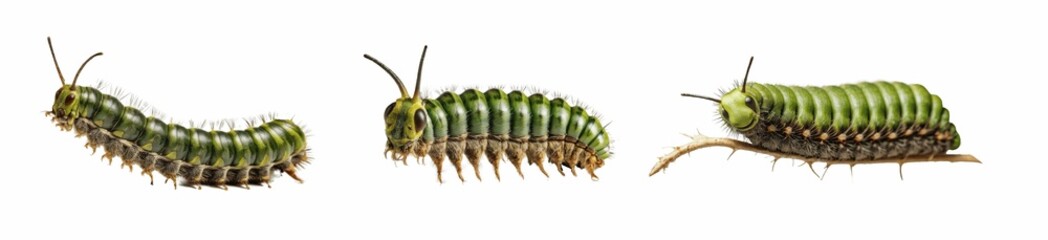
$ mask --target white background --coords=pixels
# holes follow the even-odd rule
[[[100,236],[113,239],[260,238],[442,238],[495,239],[576,238],[806,238],[1044,238],[1046,165],[1043,153],[1043,89],[1048,64],[1045,7],[997,1],[993,4],[888,2],[866,4],[743,2],[730,4],[537,2],[510,4],[479,2],[444,3],[376,1],[366,4],[275,3],[194,1],[176,4],[31,1],[1,3],[0,77],[2,81],[4,174],[0,174],[0,239]],[[656,157],[688,140],[680,135],[698,130],[710,136],[725,136],[709,102],[679,97],[681,91],[711,95],[741,79],[749,56],[757,56],[750,79],[757,82],[818,85],[882,79],[919,83],[941,96],[964,140],[957,152],[977,155],[985,164],[917,163],[904,166],[906,181],[900,181],[894,164],[858,166],[851,177],[846,166],[833,166],[821,182],[806,169],[782,160],[772,173],[768,157],[742,151],[726,162],[728,150],[716,148],[697,151],[673,164],[666,175],[646,176]],[[501,183],[495,181],[489,164],[483,164],[484,181],[459,182],[446,168],[444,184],[437,184],[432,164],[397,166],[382,157],[384,138],[381,112],[399,94],[388,75],[361,55],[371,53],[397,71],[412,89],[420,49],[430,45],[422,85],[431,92],[450,86],[532,86],[564,93],[583,101],[610,122],[615,154],[599,172],[603,178],[595,183],[587,177],[541,177],[536,167],[527,167],[522,181],[506,162]],[[309,129],[313,163],[300,171],[304,185],[282,176],[270,188],[195,189],[148,183],[148,178],[100,161],[71,132],[60,132],[44,116],[59,85],[45,42],[52,35],[61,66],[70,80],[85,57],[100,50],[106,54],[85,67],[80,84],[91,85],[103,81],[137,95],[178,122],[251,117],[268,111],[294,117]]]

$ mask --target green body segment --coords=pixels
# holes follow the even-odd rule
[[[762,111],[770,111],[766,117],[774,117],[781,121],[803,128],[813,127],[822,131],[831,130],[837,133],[886,132],[895,131],[899,133],[909,130],[942,131],[951,132],[953,137],[952,150],[960,146],[960,138],[949,118],[949,111],[944,107],[939,96],[932,94],[924,87],[918,84],[909,84],[894,82],[877,81],[835,86],[814,87],[810,86],[806,87],[749,83],[746,94],[759,101]]]
[[[884,103],[885,117],[885,122],[883,127],[899,126],[901,122],[901,100],[899,95],[891,84],[887,82],[880,81],[873,83],[881,94]]]
[[[116,128],[114,128],[113,135],[126,139],[137,139],[144,134],[146,117],[139,111],[127,106],[126,106]]]
[[[903,126],[910,126],[914,123],[916,114],[916,100],[915,95],[911,90],[909,86],[903,83],[897,82],[891,82],[890,84],[895,88],[895,92],[898,94],[900,102],[900,113],[901,117],[900,122]]]
[[[107,129],[113,129],[121,118],[121,115],[124,109],[123,104],[113,97],[108,95],[102,94],[99,99],[98,105],[95,114],[91,118],[95,125]]]
[[[423,137],[426,142],[432,142],[438,139],[442,139],[448,137],[448,130],[447,115],[444,111],[440,102],[434,99],[425,99],[423,100],[428,117],[427,118],[427,123]]]
[[[932,102],[931,95],[926,88],[921,85],[917,84],[908,85],[908,86],[913,94],[915,107],[914,123],[918,123],[922,125],[927,126],[929,121],[929,118],[933,111],[938,111],[931,108]],[[912,126],[912,124],[908,124],[907,126]]]
[[[869,112],[869,118],[868,129],[861,129],[864,130],[876,130],[884,128],[887,124],[887,108],[885,103],[885,99],[882,95],[878,87],[868,82],[863,82],[856,85],[862,92],[866,99],[867,109]]]
[[[563,98],[557,98],[550,101],[549,106],[549,114],[550,118],[549,129],[548,131],[551,136],[563,136],[566,134],[569,120],[571,116],[571,106]]]
[[[940,97],[936,95],[931,95],[930,107],[931,113],[929,116],[928,123],[929,123],[928,127],[933,128],[937,128],[939,123],[942,118],[942,114],[944,110]]]
[[[211,131],[210,133],[212,138],[214,155],[211,161],[201,161],[215,167],[224,167],[232,164],[237,150],[233,146],[233,140],[227,132],[217,131]]]
[[[482,135],[488,133],[489,125],[489,112],[487,106],[485,94],[475,89],[471,89],[463,92],[460,96],[461,101],[465,107],[468,117],[468,131],[470,135]]]
[[[234,167],[259,166],[289,159],[292,153],[305,151],[305,135],[300,127],[288,120],[274,120],[252,128],[227,132],[214,130],[208,131],[195,128],[189,128],[176,124],[169,124],[151,116],[147,117],[139,110],[133,107],[123,105],[117,98],[100,92],[94,88],[80,86],[76,88],[78,97],[74,115],[87,118],[97,126],[110,132],[115,136],[135,144],[145,151],[151,152],[172,160],[181,160],[187,163],[206,165],[216,167]]]
[[[813,116],[814,115],[813,127],[820,129],[825,129],[831,124],[833,108],[830,102],[830,98],[822,88],[809,86],[804,88],[811,95],[814,108]]]
[[[435,99],[423,99],[428,116],[426,129],[421,139],[427,143],[432,143],[437,139],[447,136],[455,136],[457,128],[462,130],[459,134],[466,132],[472,134],[507,135],[514,138],[563,136],[580,141],[594,151],[599,158],[604,159],[610,156],[610,138],[597,118],[589,115],[584,108],[571,105],[561,98],[550,99],[541,94],[527,95],[521,91],[514,91],[507,93],[500,89],[492,88],[482,93],[475,89],[468,89],[459,94],[452,92],[445,92]],[[486,113],[474,113],[481,110],[486,110]]]
[[[791,88],[782,86],[774,85],[766,85],[770,89],[775,89],[772,91],[778,91],[782,98],[780,99],[776,98],[775,100],[780,102],[773,104],[777,106],[776,109],[780,109],[781,113],[778,113],[782,122],[792,123],[797,121],[798,115],[798,106],[797,108],[798,101],[786,101],[786,99],[796,99],[796,96],[793,92]]]
[[[446,92],[440,95],[437,99],[441,104],[446,115],[448,130],[448,136],[459,136],[463,134],[466,134],[468,126],[468,118],[465,106],[464,106],[459,95],[450,92]]]
[[[285,136],[290,136],[285,128],[277,125],[281,124],[277,122],[269,122],[261,125],[261,130],[268,134],[270,142],[269,146],[272,151],[273,157],[268,160],[275,161],[282,159],[287,159],[295,152],[301,149],[296,149],[293,142],[294,139],[286,139]],[[263,162],[262,164],[267,164],[267,162]]]
[[[752,85],[753,89],[758,95],[756,100],[761,103],[760,108],[763,114],[764,113],[774,114],[768,117],[779,118],[782,111],[783,106],[782,95],[776,87],[758,84],[754,84],[756,85]],[[766,101],[763,99],[767,99]]]
[[[531,112],[527,97],[521,91],[514,91],[508,94],[511,112],[511,127],[510,136],[516,138],[526,137],[530,136]]]
[[[98,109],[100,99],[103,94],[97,90],[93,88],[86,88],[82,87],[77,89],[78,95],[78,109],[75,110],[80,113],[80,117],[93,118]]]
[[[510,108],[509,98],[506,93],[498,89],[490,89],[485,93],[488,105],[490,121],[490,134],[497,135],[508,135],[511,128],[511,124],[512,112]]]
[[[234,162],[236,167],[241,167],[245,166],[254,165],[259,162],[262,151],[258,148],[249,132],[245,130],[237,130],[235,131],[231,131],[231,133],[235,133],[238,140],[234,142],[235,144],[239,142],[241,144],[238,146],[234,145],[238,148],[238,158]]]
[[[210,133],[201,129],[193,128],[189,130],[189,142],[190,150],[186,156],[187,162],[191,164],[198,164],[209,165],[211,162],[202,162],[206,160],[209,161],[211,157],[212,145],[212,141],[210,137]]]
[[[848,100],[851,113],[850,119],[853,121],[847,126],[851,127],[847,131],[854,132],[860,132],[865,130],[869,125],[870,119],[869,104],[867,103],[867,99],[861,88],[852,84],[846,84],[841,87],[844,95]]]
[[[162,155],[170,159],[186,159],[185,157],[189,151],[191,143],[188,137],[188,132],[186,128],[176,124],[168,124],[168,131],[167,133],[168,143]]]
[[[536,93],[531,95],[528,99],[531,113],[530,130],[530,136],[535,137],[548,136],[549,131],[550,111],[550,102],[546,97],[541,94]]]
[[[786,88],[792,92],[795,97],[797,109],[796,108],[797,117],[793,124],[803,128],[813,126],[815,117],[814,113],[815,111],[815,106],[811,95],[808,90],[801,87],[794,86],[790,86]]]
[[[832,122],[830,126],[833,131],[838,133],[847,128],[852,124],[851,120],[852,112],[850,100],[843,89],[837,86],[828,86],[823,89],[830,98],[830,103],[833,111],[832,116]]]

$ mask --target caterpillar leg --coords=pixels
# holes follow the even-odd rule
[[[148,175],[150,179],[150,184],[153,185],[155,180],[153,174],[152,174],[154,170],[156,165],[157,159],[156,155],[147,153],[140,154],[140,158],[139,164],[142,168],[141,175]],[[142,157],[141,155],[146,155]]]
[[[221,188],[224,190],[228,191],[228,186],[227,188],[226,184],[228,180],[228,173],[230,169],[229,167],[223,167],[216,171],[215,176],[213,176],[213,184],[217,187]]]
[[[525,157],[525,152],[527,149],[526,138],[523,142],[519,139],[515,139],[508,142],[506,153],[508,159],[514,166],[519,176],[523,179],[524,177],[521,169],[521,165]]]
[[[544,167],[543,161],[545,157],[546,152],[547,144],[545,137],[538,138],[533,138],[529,140],[527,149],[526,154],[530,164],[536,164],[543,175],[548,178],[549,176]]]
[[[201,185],[204,180],[204,173],[207,168],[207,165],[196,165],[191,169],[189,173],[186,177],[189,185],[194,187],[200,190],[202,189]]]
[[[547,146],[547,154],[549,158],[549,162],[557,167],[558,172],[563,176],[566,176],[563,170],[564,152],[564,147],[563,136],[551,136],[549,142]]]
[[[272,164],[269,164],[264,166],[260,169],[258,178],[260,183],[264,183],[268,188],[271,188],[270,182],[271,180],[272,168]]]
[[[464,182],[464,178],[462,175],[462,167],[461,169],[462,156],[465,150],[465,133],[463,136],[449,137],[446,148],[446,152],[449,159],[455,168],[460,181]]]
[[[465,149],[465,153],[468,159],[474,170],[476,178],[479,180],[482,180],[480,173],[480,158],[484,155],[487,135],[483,134],[484,135],[470,135],[468,140],[466,142]]]
[[[133,172],[133,166],[140,161],[139,159],[140,153],[139,149],[131,143],[125,140],[120,139],[120,142],[125,145],[122,152],[119,155],[122,160],[121,169],[124,165],[128,165],[129,171]]]
[[[580,146],[577,142],[574,147],[568,147],[574,149],[571,153],[567,155],[568,157],[566,162],[568,167],[569,167],[573,176],[577,176],[576,168],[585,168],[584,163],[585,159],[583,155],[586,151],[584,146]]]
[[[489,162],[492,166],[497,180],[501,181],[499,169],[499,165],[501,161],[507,147],[507,143],[508,135],[493,135],[488,138],[485,153],[487,157]]]
[[[590,176],[591,176],[591,180],[595,181],[599,180],[599,177],[594,172],[597,167],[599,167],[598,161],[596,157],[597,156],[590,155],[589,156],[586,161],[585,167]]]
[[[173,182],[174,188],[177,189],[178,184],[177,177],[179,176],[179,172],[184,162],[180,160],[175,160],[165,166],[165,167],[161,168],[161,173],[165,178],[165,184],[169,180]]]
[[[249,180],[250,182],[250,173],[252,168],[250,166],[244,168],[237,171],[236,176],[237,181],[237,185],[242,186],[246,189],[250,189]]]
[[[446,139],[439,139],[431,144],[429,149],[428,154],[436,167],[438,181],[443,184],[442,177],[442,169],[445,156],[446,148]]]
[[[659,160],[653,167],[649,173],[649,177],[666,169],[668,165],[683,155],[699,149],[717,146],[740,150],[744,150],[769,155],[775,157],[775,162],[780,158],[809,159],[803,156],[773,152],[745,142],[727,138],[712,138],[697,133],[696,135],[691,137],[692,141],[684,145],[673,147],[673,150],[665,155],[658,158]],[[901,164],[912,162],[931,162],[935,161],[956,162],[963,162],[982,163],[978,159],[971,155],[963,154],[945,154],[941,155],[934,155],[925,157],[921,156],[909,156],[912,158],[887,158],[854,162],[848,164],[898,163]],[[818,159],[804,160],[810,162],[820,161],[830,164],[842,163]]]

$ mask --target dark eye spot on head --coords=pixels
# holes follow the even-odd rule
[[[54,99],[57,100],[58,100],[59,96],[60,96],[61,90],[57,91],[56,91]]]
[[[74,102],[75,98],[75,94],[68,94],[66,98],[64,103],[66,106],[70,105]]]
[[[421,110],[416,110],[414,116],[414,123],[415,131],[419,132],[423,131],[426,125],[427,121],[427,116],[426,112],[420,109]]]
[[[723,120],[727,121],[729,120],[729,116],[726,110],[721,110],[721,113]]]
[[[747,106],[748,107],[755,112],[759,111],[758,110],[756,102],[750,97],[746,97],[744,101]]]
[[[384,116],[387,117],[391,114],[395,105],[395,101],[394,103],[391,103],[386,109],[384,113]]]

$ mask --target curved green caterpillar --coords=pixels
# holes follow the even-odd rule
[[[376,59],[366,54],[363,56],[381,67],[393,78],[399,88],[401,96],[387,107],[384,114],[387,139],[386,153],[392,152],[395,160],[406,161],[409,154],[422,159],[427,153],[436,165],[438,181],[442,182],[442,164],[445,157],[449,158],[462,182],[461,158],[464,152],[475,171],[476,177],[480,180],[479,163],[483,153],[494,167],[496,178],[500,178],[498,168],[503,153],[515,167],[519,175],[523,177],[520,166],[524,156],[528,158],[529,164],[537,164],[541,172],[548,177],[541,159],[548,155],[549,162],[557,166],[560,173],[564,176],[563,167],[568,167],[575,176],[575,168],[586,169],[593,180],[597,179],[594,170],[603,166],[604,160],[611,156],[609,136],[599,118],[589,115],[584,108],[571,105],[562,98],[549,99],[541,93],[528,95],[520,91],[506,92],[496,87],[483,92],[477,89],[467,89],[460,93],[445,92],[436,98],[422,98],[419,91],[422,65],[427,47],[425,47],[420,60],[414,95],[409,96],[406,87],[394,72]]]
[[[715,102],[724,124],[731,130],[748,138],[753,148],[776,156],[776,160],[785,155],[805,158],[809,165],[814,161],[852,164],[896,159],[901,166],[909,157],[922,156],[930,160],[960,146],[961,140],[956,128],[950,121],[950,112],[944,106],[939,96],[932,94],[922,85],[880,81],[817,87],[809,86],[792,86],[772,84],[748,83],[749,66],[742,84],[722,94],[721,99],[685,93],[681,96],[701,98]],[[697,144],[725,146],[735,149],[751,147],[728,141],[715,143]],[[680,152],[674,152],[657,165],[652,174],[664,168]],[[965,161],[979,162],[973,156]],[[690,151],[703,146],[692,146]]]
[[[52,110],[45,113],[64,131],[75,130],[77,137],[87,136],[88,141],[85,146],[96,150],[101,146],[105,152],[102,157],[111,160],[118,155],[129,169],[136,163],[143,168],[142,175],[148,175],[153,183],[153,171],[158,169],[167,180],[172,180],[177,188],[177,177],[182,176],[191,185],[210,184],[224,188],[228,182],[246,187],[250,184],[264,183],[269,185],[272,171],[278,170],[286,173],[296,180],[302,181],[295,173],[296,167],[308,162],[305,136],[301,128],[289,120],[276,119],[251,128],[226,132],[213,130],[209,131],[196,128],[166,123],[152,116],[146,116],[138,109],[122,104],[118,98],[101,92],[95,88],[75,85],[81,70],[93,57],[102,56],[101,52],[92,55],[81,66],[71,84],[66,84],[56,59],[49,37],[48,43],[62,86],[56,93]]]

